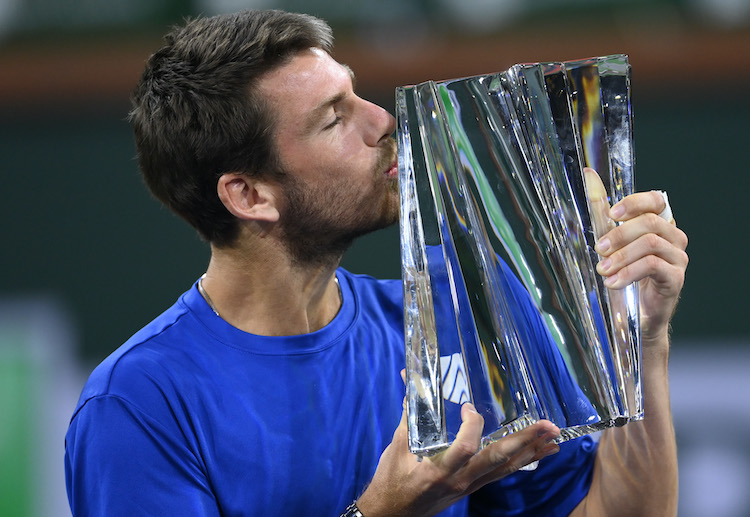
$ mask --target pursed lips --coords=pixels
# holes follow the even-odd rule
[[[389,167],[385,172],[385,175],[390,178],[390,177],[394,177],[398,175],[398,163],[396,159]]]

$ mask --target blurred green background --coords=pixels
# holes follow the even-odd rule
[[[674,339],[680,350],[744,354],[749,335],[744,294],[750,291],[750,281],[734,263],[746,259],[750,251],[744,210],[750,185],[747,162],[750,112],[750,0],[389,0],[365,2],[342,0],[65,0],[0,0],[0,283],[0,297],[19,309],[14,300],[43,299],[60,308],[71,325],[64,337],[81,373],[72,383],[75,398],[89,369],[169,305],[202,274],[208,262],[208,248],[189,227],[153,200],[139,178],[130,128],[126,121],[128,97],[149,54],[158,48],[162,33],[185,17],[257,7],[275,7],[317,14],[332,23],[337,37],[335,56],[356,70],[360,94],[392,110],[395,86],[498,71],[520,62],[567,60],[613,53],[628,53],[633,69],[637,189],[667,189],[677,221],[689,235],[691,260],[683,297],[674,321]],[[10,416],[0,428],[1,481],[22,475],[31,411],[14,396],[50,366],[28,375],[24,373],[38,358],[24,364],[14,352],[0,366],[6,396],[0,406],[0,420],[11,403],[21,417],[10,427]],[[367,236],[355,244],[343,262],[350,269],[386,278],[400,275],[397,228]],[[20,507],[22,488],[0,482],[0,515],[42,515]],[[56,437],[54,465],[60,465],[63,428]],[[1,330],[0,346],[24,332]],[[17,310],[1,310],[0,315],[17,322]],[[60,404],[67,419],[74,400]],[[714,511],[712,515],[746,515]]]

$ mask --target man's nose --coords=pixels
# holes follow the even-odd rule
[[[376,146],[380,144],[382,140],[389,138],[393,134],[396,129],[396,119],[387,111],[382,107],[368,101],[365,101],[368,112],[368,119],[370,121],[366,137],[366,143],[371,146]]]

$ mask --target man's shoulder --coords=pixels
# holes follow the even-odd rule
[[[96,397],[109,395],[118,396],[124,387],[132,384],[132,380],[144,375],[150,377],[158,376],[163,370],[166,363],[165,356],[184,348],[177,343],[193,332],[188,327],[194,326],[187,317],[189,310],[180,300],[137,332],[102,361],[91,373],[82,391],[77,407],[76,412],[89,400]]]
[[[369,349],[383,355],[385,348],[383,344],[388,343],[392,346],[388,349],[403,355],[403,339],[404,324],[403,293],[401,280],[380,280],[368,275],[353,274],[340,269],[338,274],[346,305],[354,308],[353,324],[348,330],[347,335],[350,339],[360,342],[365,340],[374,344]],[[353,299],[353,304],[345,301],[349,299]]]
[[[367,274],[353,273],[343,268],[338,268],[338,275],[348,281],[353,291],[362,295],[388,298],[402,304],[403,296],[403,289],[401,279],[379,279]]]

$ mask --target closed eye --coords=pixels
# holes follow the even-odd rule
[[[333,128],[341,122],[342,118],[342,117],[337,115],[334,120],[334,121],[324,127],[324,130],[328,130]]]

